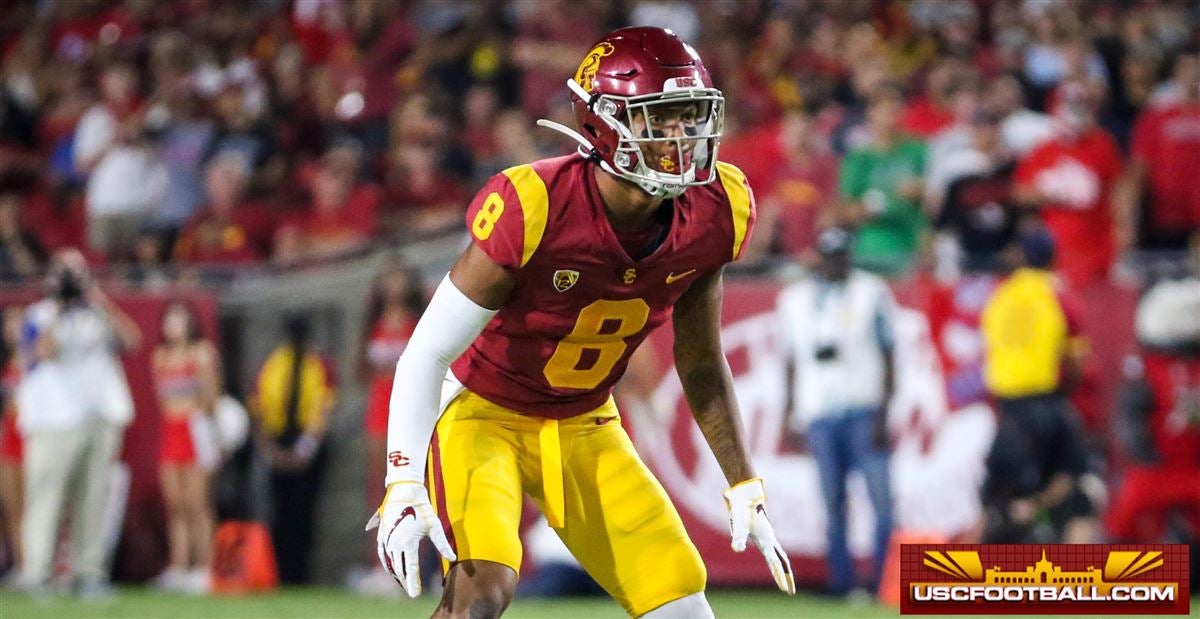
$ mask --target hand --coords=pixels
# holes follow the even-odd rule
[[[381,564],[401,585],[412,599],[420,595],[421,587],[418,559],[418,550],[421,539],[428,536],[441,555],[452,562],[458,559],[446,538],[441,524],[428,499],[428,492],[422,484],[415,482],[396,482],[389,486],[382,505],[367,523],[366,530],[378,527],[377,540],[377,551]]]
[[[924,183],[920,178],[914,177],[903,180],[898,186],[897,191],[898,195],[904,200],[908,202],[916,202],[922,198],[924,190]]]
[[[1009,504],[1009,517],[1014,523],[1023,525],[1032,522],[1036,516],[1038,509],[1036,503],[1031,499],[1022,498],[1014,500]]]
[[[752,539],[763,555],[779,589],[791,595],[796,593],[794,577],[788,557],[777,541],[765,511],[765,490],[761,478],[752,478],[727,489],[724,494],[729,511],[733,550],[740,553],[745,549],[748,538]]]
[[[320,441],[315,437],[307,434],[298,439],[290,451],[294,457],[306,467],[312,461],[320,447]]]
[[[876,420],[872,423],[871,434],[871,439],[872,445],[876,450],[883,451],[889,451],[891,446],[891,439],[885,416],[887,412],[879,412],[881,418]]]

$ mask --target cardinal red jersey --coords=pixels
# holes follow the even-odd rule
[[[1148,353],[1143,355],[1146,380],[1153,396],[1154,408],[1150,418],[1150,430],[1163,465],[1169,467],[1200,468],[1200,359]]]
[[[1102,129],[1094,129],[1072,142],[1061,138],[1047,141],[1030,152],[1017,168],[1015,175],[1018,182],[1031,185],[1045,193],[1057,197],[1055,202],[1043,205],[1042,215],[1056,242],[1057,267],[1071,284],[1078,286],[1106,275],[1114,257],[1113,224],[1110,212],[1110,193],[1121,171],[1120,155],[1114,140]]]
[[[669,318],[676,300],[695,282],[741,256],[756,217],[753,196],[742,172],[732,165],[718,162],[719,181],[690,189],[673,201],[670,223],[664,240],[652,254],[639,260],[632,259],[622,247],[605,214],[595,179],[595,163],[574,155],[513,167],[491,178],[472,201],[466,219],[474,243],[513,277],[515,284],[509,300],[451,370],[468,389],[497,404],[531,416],[564,418],[600,408],[625,370],[630,354],[651,332]]]

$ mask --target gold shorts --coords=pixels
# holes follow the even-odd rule
[[[429,495],[459,560],[484,560],[504,564],[519,573],[523,555],[519,532],[523,494],[528,494],[540,507],[553,528],[583,567],[632,616],[639,616],[663,604],[705,590],[706,570],[667,494],[640,459],[622,426],[613,399],[594,411],[566,419],[558,420],[521,415],[465,390],[448,405],[431,440],[428,475]]]

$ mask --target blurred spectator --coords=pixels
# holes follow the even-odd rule
[[[207,203],[192,218],[180,234],[173,251],[174,260],[189,264],[222,265],[250,263],[260,259],[266,252],[270,239],[270,214],[261,206],[248,202],[245,198],[248,170],[246,161],[240,154],[226,151],[220,154],[209,163],[205,176]]]
[[[465,93],[462,106],[463,114],[463,125],[460,131],[461,139],[464,146],[476,160],[488,160],[494,158],[497,154],[498,147],[496,135],[496,125],[500,102],[497,90],[489,85],[475,85]],[[485,179],[504,168],[494,170],[476,171],[476,177]]]
[[[652,26],[670,29],[685,41],[694,41],[700,39],[701,29],[701,22],[695,5],[681,0],[640,0],[635,2],[629,12],[628,26]]]
[[[1063,19],[1064,6],[1041,2],[1040,14],[1033,19],[1034,42],[1026,48],[1024,63],[1025,78],[1033,87],[1045,93],[1069,78],[1107,84],[1109,75],[1103,60],[1091,45],[1077,23],[1068,23],[1074,16]]]
[[[325,436],[336,400],[336,380],[331,366],[312,344],[311,322],[308,316],[295,314],[285,317],[285,340],[272,352],[259,371],[250,405],[254,420],[256,443],[270,470],[271,504],[271,528],[282,584],[306,584],[310,580],[316,504],[326,463]]]
[[[200,99],[193,85],[192,70],[193,59],[187,47],[187,42],[181,33],[167,32],[157,38],[152,53],[152,65],[155,70],[155,89],[146,113],[147,130],[155,143],[157,155],[165,170],[166,184],[161,200],[156,204],[149,225],[171,239],[190,217],[202,198],[202,164],[213,142],[215,131],[213,122],[202,115],[199,106],[207,101]]]
[[[1200,167],[1200,46],[1176,58],[1176,66],[1194,65],[1188,69],[1190,82],[1184,82],[1158,105],[1146,109],[1139,115],[1133,137],[1129,195],[1124,198],[1130,202],[1125,208],[1142,210],[1139,246],[1145,249],[1179,251],[1185,249],[1190,235],[1200,228],[1200,178],[1196,175]]]
[[[903,98],[899,90],[892,86],[884,86],[874,92],[869,103],[867,122],[872,135],[870,145],[850,151],[842,162],[839,183],[841,196],[851,203],[851,221],[861,222],[855,249],[855,264],[863,268],[888,275],[904,273],[910,267],[927,229],[927,219],[921,207],[926,160],[926,145],[900,134],[899,120]]]
[[[1157,86],[1151,95],[1148,104],[1153,107],[1168,107],[1174,105],[1194,103],[1196,99],[1195,91],[1200,80],[1200,46],[1194,43],[1187,47],[1178,50],[1174,56],[1169,79]]]
[[[975,82],[964,78],[950,88],[950,123],[931,137],[928,143],[927,164],[927,176],[925,186],[925,205],[935,212],[944,198],[949,184],[961,170],[962,157],[972,149],[973,121],[979,106],[979,91]]]
[[[851,233],[843,228],[829,228],[816,240],[820,259],[814,276],[784,289],[778,300],[778,320],[788,352],[788,407],[794,429],[804,433],[818,469],[827,517],[828,589],[842,595],[854,588],[857,582],[847,540],[847,475],[855,468],[863,474],[876,519],[872,569],[868,582],[876,587],[891,536],[892,504],[889,476],[887,409],[894,390],[894,300],[886,282],[877,276],[851,268]]]
[[[1055,266],[1071,285],[1078,288],[1106,277],[1117,253],[1128,245],[1131,222],[1129,213],[1114,213],[1113,191],[1122,173],[1120,154],[1111,135],[1096,125],[1096,100],[1082,83],[1070,82],[1062,86],[1053,112],[1056,124],[1056,136],[1033,150],[1021,160],[1016,171],[1016,198],[1024,204],[1038,209],[1054,239],[1058,261]]]
[[[998,108],[1004,116],[1001,126],[1002,134],[1005,146],[1018,156],[1023,156],[1037,146],[1055,136],[1054,122],[1048,115],[1033,111],[1027,106],[1023,89],[1016,77],[1009,75],[1004,75],[995,79],[988,88],[983,99]]]
[[[145,217],[161,200],[167,184],[166,172],[150,142],[154,130],[148,131],[147,120],[137,95],[137,74],[132,64],[114,63],[103,70],[100,76],[101,101],[89,109],[80,120],[75,134],[74,153],[76,166],[88,175],[86,206],[88,213],[88,238],[90,248],[116,259],[124,258],[132,249],[134,239]]]
[[[520,93],[522,107],[531,118],[545,117],[552,107],[550,103],[557,99],[565,100],[567,92],[564,79],[575,74],[578,68],[578,60],[587,53],[587,46],[592,44],[603,34],[600,30],[606,22],[595,7],[596,3],[570,2],[563,0],[542,0],[538,2],[518,2],[514,8],[517,13],[517,37],[513,40],[511,53],[516,63],[523,71]]]
[[[459,182],[439,169],[438,153],[432,146],[424,144],[401,144],[393,150],[385,186],[386,198],[388,206],[382,222],[386,229],[393,233],[416,233],[432,231],[442,231],[461,225],[468,199]]]
[[[37,239],[21,225],[21,199],[19,194],[10,192],[0,193],[0,281],[19,281],[36,277],[47,258],[45,251]]]
[[[1002,270],[1002,251],[1010,246],[1017,228],[1018,210],[1012,194],[1013,175],[1017,165],[1002,140],[1000,125],[1002,118],[998,110],[990,107],[976,109],[971,124],[970,145],[966,151],[957,155],[944,171],[949,183],[937,214],[936,229],[952,234],[955,240],[962,268],[969,272]]]
[[[139,232],[134,242],[132,261],[126,269],[126,279],[135,286],[142,289],[152,291],[160,291],[165,289],[172,283],[172,274],[168,266],[164,262],[163,242],[161,235],[150,227],[143,227]]]
[[[379,192],[376,187],[358,182],[361,152],[355,147],[348,144],[330,149],[311,177],[311,201],[309,206],[293,217],[285,226],[294,230],[299,247],[299,258],[304,259],[321,258],[345,253],[366,246],[375,231]]]
[[[982,495],[989,515],[985,535],[990,543],[1019,543],[1033,540],[1034,527],[1045,514],[1057,533],[1051,539],[1063,539],[1068,543],[1092,542],[1094,507],[1080,486],[1089,464],[1078,419],[1067,398],[1080,378],[1084,349],[1077,302],[1066,292],[1050,270],[1056,252],[1052,236],[1038,226],[1023,231],[1018,238],[1017,267],[993,292],[980,318],[986,349],[984,379],[999,409],[998,429],[987,462],[987,477]]]
[[[215,403],[221,393],[219,359],[216,349],[203,335],[195,312],[181,301],[167,305],[161,320],[160,343],[153,352],[152,365],[162,422],[160,440],[160,481],[167,514],[169,561],[167,568],[155,581],[165,590],[200,594],[207,592],[215,516],[211,492],[211,477],[220,457],[213,421]]]
[[[1115,541],[1143,543],[1182,542],[1195,544],[1200,542],[1200,319],[1200,279],[1188,279],[1162,282],[1150,289],[1139,304],[1136,320],[1137,335],[1141,348],[1141,353],[1125,362],[1126,383],[1123,388],[1117,435],[1130,462],[1107,514],[1107,527]],[[1183,528],[1176,531],[1167,530],[1176,515]]]
[[[757,194],[759,224],[758,233],[752,237],[747,252],[747,257],[760,258],[766,253],[787,255],[797,258],[804,257],[811,252],[818,226],[829,223],[834,216],[838,168],[837,159],[821,144],[813,116],[802,108],[795,108],[785,113],[780,123],[749,135],[756,139],[745,145],[754,151],[729,159],[751,171]]]
[[[918,138],[928,139],[951,126],[955,119],[954,107],[956,94],[963,87],[964,69],[960,61],[950,58],[938,60],[929,71],[925,81],[924,95],[916,97],[905,105],[900,121],[900,125],[906,133]]]
[[[23,518],[24,584],[33,594],[44,594],[52,577],[61,522],[70,524],[73,574],[80,595],[91,598],[109,596],[106,541],[113,525],[107,518],[112,467],[119,458],[124,431],[134,414],[133,403],[121,363],[113,349],[114,342],[127,351],[140,347],[141,335],[135,323],[109,300],[90,277],[83,256],[75,250],[65,250],[55,255],[48,280],[48,297],[28,308],[25,335],[31,347],[30,370],[23,376],[18,391],[18,426],[25,441],[25,510]],[[63,514],[69,504],[74,513]]]
[[[22,560],[21,545],[22,536],[21,525],[23,510],[24,483],[22,470],[23,444],[17,424],[17,390],[22,371],[21,366],[20,349],[24,316],[21,306],[10,306],[3,311],[0,338],[0,537],[7,559],[7,569],[3,584],[14,584],[19,581]]]

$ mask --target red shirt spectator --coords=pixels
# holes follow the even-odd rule
[[[1190,101],[1162,108],[1151,108],[1141,114],[1134,129],[1132,151],[1135,163],[1144,168],[1148,211],[1146,219],[1148,242],[1165,242],[1182,248],[1186,246],[1187,237],[1200,228],[1200,180],[1196,177],[1200,169],[1200,101]]]
[[[753,252],[768,251],[798,257],[811,249],[822,214],[827,213],[837,195],[838,159],[819,145],[827,139],[821,132],[814,117],[800,110],[789,110],[780,121],[730,141],[729,148],[721,147],[720,158],[746,170],[748,179],[756,189],[762,234],[752,237],[749,250]]]
[[[1111,196],[1114,185],[1122,173],[1122,164],[1117,145],[1110,134],[1096,126],[1096,100],[1084,84],[1066,83],[1060,89],[1060,100],[1054,111],[1057,134],[1028,153],[1019,164],[1015,174],[1018,200],[1041,206],[1042,216],[1055,240],[1058,269],[1069,283],[1077,288],[1106,276],[1115,256],[1116,248]]]
[[[217,158],[210,164],[206,174],[206,188],[209,204],[197,211],[181,232],[173,251],[174,258],[182,262],[198,264],[233,264],[250,262],[263,258],[270,241],[272,218],[266,207],[246,202],[243,198],[247,172],[244,161],[237,157]]]
[[[263,258],[262,245],[256,241],[256,229],[264,228],[257,221],[268,217],[261,207],[245,205],[232,213],[223,213],[211,208],[198,212],[182,231],[173,251],[174,259],[184,263],[218,265],[254,262]]]
[[[905,132],[915,136],[927,139],[953,125],[954,119],[951,109],[935,104],[930,98],[922,97],[906,106],[901,119],[901,125]]]
[[[358,152],[350,146],[332,148],[326,155],[321,166],[312,177],[311,184],[312,201],[309,207],[291,218],[286,225],[283,237],[291,240],[285,256],[280,255],[280,238],[277,234],[276,258],[286,262],[292,259],[330,256],[352,250],[365,245],[376,232],[376,222],[380,193],[377,187],[356,182],[360,161]]]
[[[384,225],[390,232],[430,230],[459,225],[466,205],[470,201],[460,182],[437,168],[437,151],[428,146],[411,144],[402,145],[394,150],[386,180],[387,211],[384,215]]]

